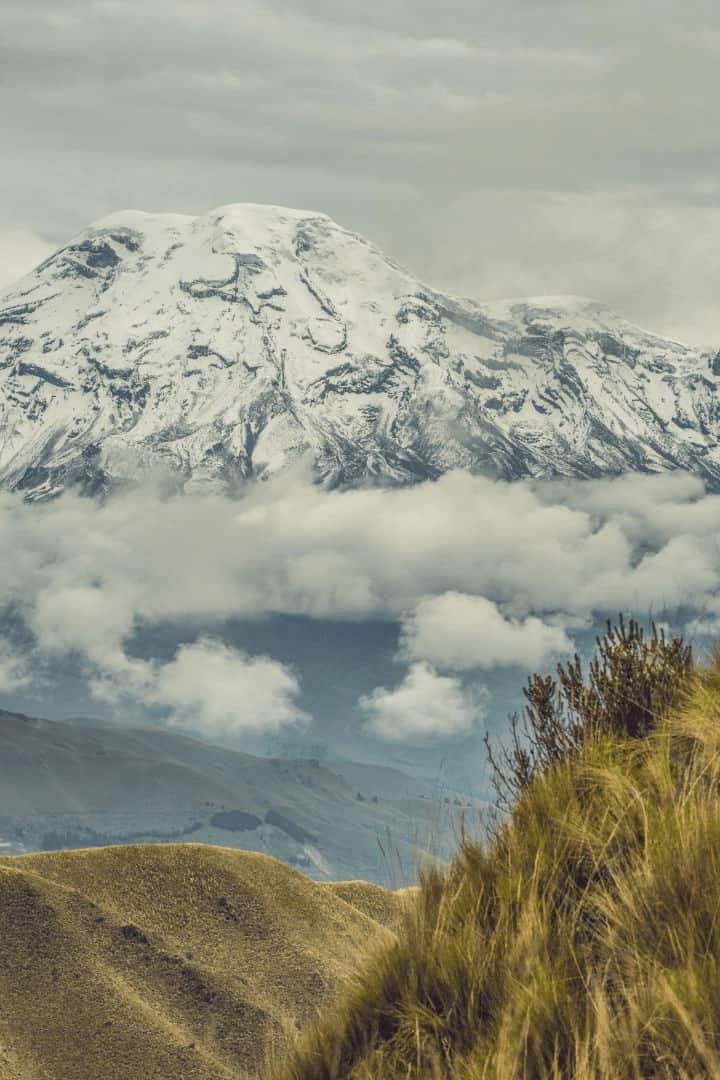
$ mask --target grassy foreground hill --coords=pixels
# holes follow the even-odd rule
[[[531,754],[520,744],[500,764],[512,795],[509,818],[497,823],[488,843],[466,839],[448,869],[428,871],[398,938],[383,948],[351,991],[300,1039],[299,1047],[272,1072],[280,1080],[412,1080],[422,1078],[466,1080],[668,1078],[720,1077],[720,659],[699,672],[682,643],[647,640],[623,629],[600,644],[606,651],[582,684],[579,663],[558,671],[567,712],[558,707],[558,684],[538,676],[529,683]]]
[[[260,854],[201,845],[131,846],[0,858],[0,1079],[5,1080],[175,1080],[225,1080],[263,1075],[268,1049],[276,1050],[343,987],[367,945],[391,937],[403,902],[400,896],[366,883],[318,884],[280,862]]]

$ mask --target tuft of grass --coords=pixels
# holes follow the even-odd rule
[[[516,1078],[688,1078],[720,1076],[720,657],[706,671],[687,672],[674,702],[640,732],[600,724],[569,753],[536,773],[519,791],[510,814],[484,843],[465,836],[449,868],[425,870],[415,902],[408,909],[397,941],[382,948],[337,1006],[324,1014],[271,1073],[275,1080],[381,1080],[452,1077],[458,1080],[510,1080]]]

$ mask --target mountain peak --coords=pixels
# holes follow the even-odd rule
[[[581,297],[539,297],[482,304],[447,296],[416,280],[369,243],[317,212],[243,203],[224,206],[200,216],[123,211],[96,222],[0,297],[0,485],[39,499],[73,484],[86,491],[104,490],[158,468],[172,471],[181,485],[227,487],[249,477],[268,477],[304,455],[313,458],[319,480],[329,484],[406,483],[460,467],[508,478],[562,475],[591,476],[627,470],[694,469],[712,485],[719,483],[717,366],[708,355],[635,328],[597,302]]]

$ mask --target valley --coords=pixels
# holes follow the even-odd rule
[[[0,854],[102,846],[106,844],[188,842],[218,845],[273,855],[320,881],[359,877],[389,885],[409,885],[427,853],[444,856],[452,849],[463,812],[471,819],[480,812],[472,800],[436,789],[397,770],[349,762],[260,758],[154,727],[127,728],[100,723],[48,721],[0,711],[0,831]]]

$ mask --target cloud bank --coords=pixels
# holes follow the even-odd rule
[[[9,493],[0,496],[0,545],[8,571],[0,580],[0,607],[19,616],[34,636],[37,653],[79,656],[97,694],[131,696],[169,711],[177,722],[213,733],[300,724],[298,675],[269,657],[252,657],[230,650],[220,639],[222,620],[289,614],[345,620],[387,619],[400,623],[399,657],[410,667],[395,689],[378,688],[361,706],[373,732],[386,734],[393,728],[420,736],[441,728],[438,708],[401,723],[398,711],[423,695],[444,702],[444,732],[467,730],[477,715],[464,697],[469,682],[485,670],[511,665],[534,669],[571,649],[573,629],[597,616],[630,610],[642,616],[668,608],[712,634],[720,630],[720,496],[706,493],[700,481],[679,473],[581,482],[507,484],[456,472],[433,482],[398,490],[326,491],[291,476],[249,487],[237,500],[209,494],[163,497],[153,490],[126,491],[102,504],[67,494],[46,505],[28,505]],[[165,623],[197,628],[198,638],[164,665],[133,656],[133,635],[138,628]],[[0,687],[25,679],[28,661],[0,654]]]

